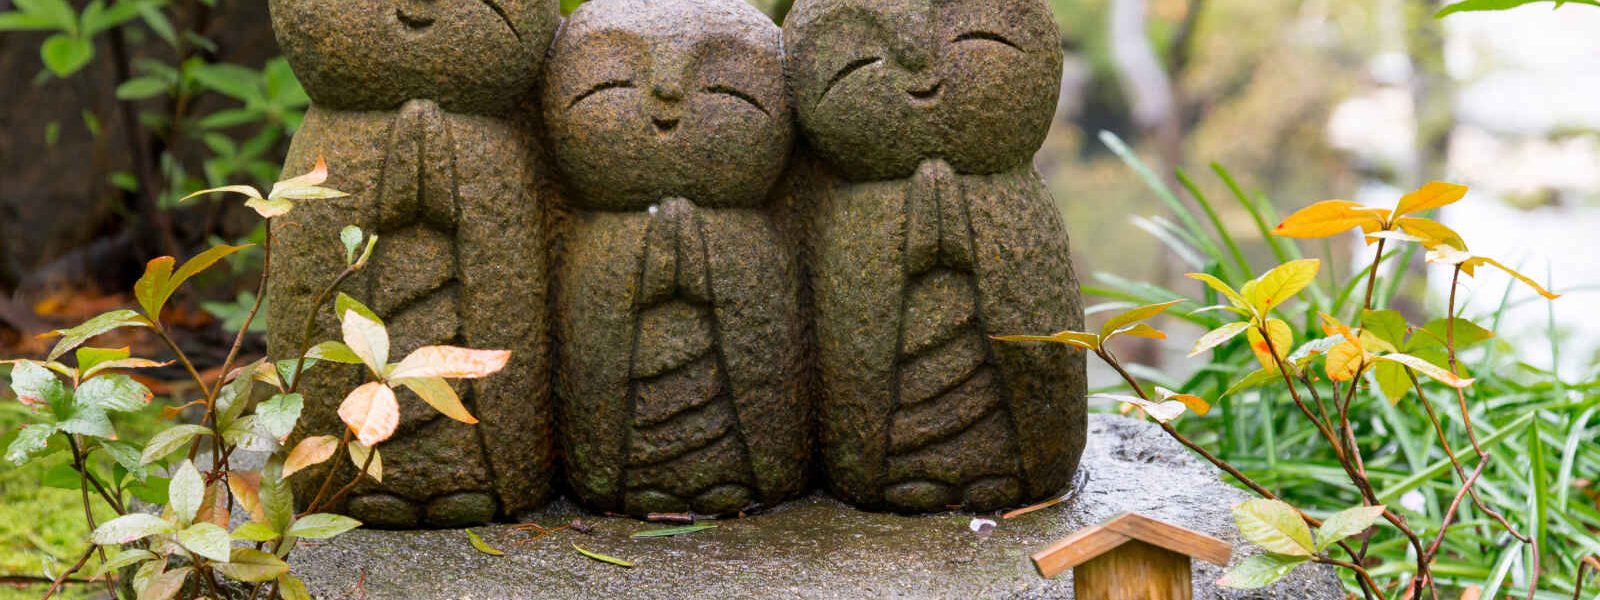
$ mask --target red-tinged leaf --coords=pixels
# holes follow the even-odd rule
[[[188,280],[208,269],[224,258],[252,246],[249,244],[237,246],[219,245],[211,248],[195,256],[186,262],[173,274],[168,283],[165,292],[168,297]]]
[[[151,578],[148,584],[140,592],[137,596],[138,600],[168,600],[177,595],[181,590],[193,568],[188,566],[170,571],[163,572]]]
[[[1234,322],[1213,330],[1202,336],[1196,343],[1188,356],[1192,357],[1201,354],[1231,340],[1250,328],[1247,322]]]
[[[1401,198],[1393,215],[1397,217],[1441,207],[1454,203],[1462,199],[1467,193],[1469,188],[1465,186],[1437,181],[1432,181],[1416,191],[1407,194]]]
[[[285,191],[294,189],[321,185],[328,179],[329,169],[324,157],[319,155],[312,171],[296,177],[278,182],[272,188],[267,197],[278,198]]]
[[[1291,215],[1274,229],[1273,235],[1295,238],[1320,238],[1329,237],[1356,228],[1366,228],[1381,229],[1384,222],[1388,217],[1387,211],[1365,207],[1354,202],[1343,200],[1330,200],[1316,203]]]
[[[227,485],[235,500],[243,510],[249,514],[254,522],[261,523],[269,523],[260,500],[260,491],[261,473],[254,471],[240,471],[236,470],[228,472]]]
[[[1129,406],[1135,406],[1159,422],[1166,423],[1176,419],[1185,413],[1187,406],[1184,402],[1176,400],[1169,400],[1157,402],[1148,401],[1140,397],[1125,395],[1096,394],[1089,397],[1117,401]]]
[[[225,529],[228,527],[230,514],[229,505],[229,493],[227,487],[220,481],[216,481],[206,487],[202,502],[195,518],[195,522],[208,522]]]
[[[392,379],[436,378],[465,379],[486,377],[503,369],[509,360],[511,352],[501,350],[477,350],[448,346],[428,346],[417,349],[400,362],[388,376]]]
[[[337,451],[339,443],[339,437],[328,435],[309,437],[302,440],[293,448],[285,460],[281,476],[286,479],[293,474],[305,468],[319,464],[328,460]]]
[[[146,315],[152,322],[159,322],[161,309],[167,297],[168,284],[171,278],[177,260],[172,257],[159,257],[148,262],[145,272],[135,284],[134,289],[135,296]]]
[[[399,406],[393,390],[383,383],[373,382],[364,385],[351,392],[342,403],[338,411],[341,420],[349,426],[363,444],[370,447],[386,440],[394,434],[399,422]]]
[[[475,424],[479,421],[466,409],[455,391],[445,379],[437,377],[394,379],[393,383],[403,386],[411,390],[432,407],[449,418],[468,424]]]
[[[1254,353],[1264,368],[1276,371],[1280,361],[1286,361],[1288,355],[1294,342],[1292,328],[1285,322],[1276,318],[1267,320],[1266,329],[1271,333],[1271,344],[1262,336],[1260,328],[1254,327],[1248,330],[1247,338]],[[1274,361],[1273,354],[1275,349],[1278,360]]]

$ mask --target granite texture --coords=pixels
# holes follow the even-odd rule
[[[780,238],[766,207],[791,150],[792,118],[784,91],[780,29],[742,0],[595,0],[575,10],[554,43],[543,88],[543,109],[551,155],[564,178],[568,209],[557,258],[554,316],[558,354],[556,392],[567,479],[576,498],[594,508],[642,516],[655,512],[730,514],[757,504],[770,506],[804,491],[810,432],[805,390],[799,270],[794,250]]]
[[[803,240],[821,391],[817,416],[825,471],[835,494],[860,507],[908,512],[938,511],[953,505],[979,511],[1018,505],[1059,493],[1072,476],[1084,444],[1085,368],[1084,357],[1061,346],[993,343],[989,336],[1082,328],[1082,306],[1065,230],[1051,196],[1030,161],[1049,130],[1063,61],[1055,23],[1042,0],[798,0],[785,25],[786,71],[802,130],[816,164],[793,177],[795,226]]]
[[[513,351],[510,365],[496,377],[456,385],[468,407],[483,423],[472,427],[440,416],[409,391],[400,391],[401,425],[394,437],[380,446],[385,463],[385,482],[361,484],[340,509],[375,527],[451,526],[483,522],[542,504],[553,495],[555,473],[547,315],[549,237],[542,180],[530,129],[513,109],[526,101],[559,18],[556,0],[489,0],[456,2],[348,0],[333,3],[302,0],[272,0],[270,7],[281,46],[314,102],[285,160],[286,174],[304,173],[323,155],[333,170],[327,186],[349,193],[347,198],[301,202],[295,211],[273,222],[276,243],[271,288],[269,350],[275,357],[296,357],[312,300],[344,267],[339,229],[352,224],[382,236],[371,264],[341,289],[371,306],[389,325],[395,361],[420,346],[444,344]],[[342,431],[336,411],[345,394],[364,381],[360,368],[319,364],[300,387],[308,402],[297,436]],[[342,479],[355,475],[349,461],[340,457],[293,479],[302,503],[314,496],[323,468],[339,468]],[[316,341],[338,338],[337,319],[328,305],[315,314]]]
[[[1247,497],[1219,480],[1219,472],[1197,459],[1152,424],[1115,416],[1093,416],[1088,420],[1091,438],[1070,502],[999,523],[989,538],[971,531],[972,514],[952,513],[911,517],[857,511],[827,496],[815,495],[746,519],[720,521],[718,528],[676,538],[631,539],[632,532],[663,526],[626,519],[597,517],[563,501],[524,516],[530,521],[553,527],[579,518],[595,528],[590,535],[565,530],[523,545],[529,534],[501,526],[474,530],[507,555],[499,558],[474,551],[463,531],[355,531],[326,542],[300,545],[290,560],[318,598],[364,597],[373,599],[628,598],[795,598],[836,599],[873,598],[1073,598],[1070,573],[1049,581],[1037,576],[1027,556],[1074,531],[1130,511],[1198,530],[1236,544],[1235,565],[1253,550],[1239,544],[1229,507]],[[1220,590],[1214,584],[1222,569],[1200,561],[1195,566],[1195,598],[1335,600],[1346,598],[1331,569],[1303,565],[1274,587],[1251,592]],[[572,545],[634,561],[637,567],[626,569],[583,558]]]

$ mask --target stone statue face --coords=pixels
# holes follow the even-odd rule
[[[992,174],[1025,164],[1042,144],[1055,109],[1063,60],[1056,25],[1043,0],[799,0],[786,24],[787,70],[802,128],[817,151],[847,177],[859,180],[897,179],[911,175],[922,160],[942,157],[962,174]]]
[[[337,110],[383,111],[396,109],[404,102],[417,99],[432,100],[451,113],[494,114],[506,112],[530,92],[559,19],[559,0],[270,0],[270,8],[277,37],[300,80],[316,105]]]
[[[553,47],[544,85],[543,108],[554,156],[576,194],[575,204],[590,209],[639,210],[668,197],[683,197],[705,207],[754,206],[762,204],[785,164],[792,142],[792,127],[782,70],[781,31],[767,17],[741,0],[595,0],[580,7],[570,18]]]

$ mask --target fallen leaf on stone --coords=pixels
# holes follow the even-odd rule
[[[1066,496],[1054,498],[1034,505],[1017,509],[1005,513],[1000,517],[1003,519],[1010,519],[1057,505],[1066,499]]]
[[[981,518],[973,518],[969,524],[969,528],[981,538],[986,539],[991,536],[997,527],[997,523],[993,520]]]
[[[633,568],[635,565],[631,562],[610,556],[593,552],[573,544],[573,548],[583,555],[594,560],[611,564],[626,568]]]
[[[468,529],[466,532],[470,542],[475,549],[485,554],[493,556],[503,556],[504,552],[490,545],[472,530]]]
[[[644,538],[667,537],[691,534],[709,529],[716,528],[716,524],[700,524],[686,526],[656,529],[643,531],[632,534],[632,538]]]

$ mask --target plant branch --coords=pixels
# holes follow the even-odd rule
[[[88,560],[95,552],[98,546],[92,545],[86,549],[74,565],[70,567],[54,580],[51,586],[43,596],[43,600],[48,600],[61,589],[62,586],[69,581],[70,576],[81,570]]]

